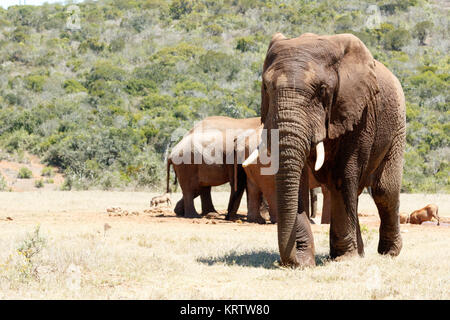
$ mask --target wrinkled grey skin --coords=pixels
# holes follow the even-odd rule
[[[265,129],[279,129],[279,170],[276,176],[276,186],[278,217],[278,241],[282,266],[302,267],[315,265],[314,242],[307,214],[307,190],[303,190],[307,185],[306,165],[313,168],[316,158],[315,146],[323,141],[325,152],[325,163],[314,175],[318,182],[329,189],[331,197],[330,254],[332,258],[358,254],[362,256],[364,252],[357,212],[358,198],[364,187],[370,186],[381,219],[378,253],[395,256],[400,253],[402,242],[399,230],[399,195],[401,183],[405,140],[405,103],[402,88],[396,77],[384,66],[373,58],[370,52],[358,38],[349,34],[326,36],[307,34],[291,39],[287,39],[280,33],[274,35],[270,44],[263,67],[261,116]]]

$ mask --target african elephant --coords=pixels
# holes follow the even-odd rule
[[[357,212],[358,198],[364,187],[370,186],[380,217],[378,253],[398,256],[402,247],[398,213],[405,141],[405,100],[400,82],[384,65],[375,60],[360,39],[350,34],[323,36],[308,33],[296,38],[288,39],[278,32],[272,37],[263,66],[261,94],[261,118],[266,130],[278,129],[279,169],[276,175],[276,187],[278,222],[278,243],[282,265],[298,267],[315,265],[314,242],[308,215],[308,183],[307,166],[314,168],[314,177],[331,192],[330,255],[332,259],[357,254],[363,257],[364,251]],[[271,138],[267,142],[267,149],[271,151]]]
[[[440,219],[438,213],[438,206],[434,204],[430,204],[425,207],[421,209],[413,211],[409,216],[407,222],[413,224],[420,224],[426,221],[431,221],[433,218],[437,220],[437,225],[440,225]]]
[[[270,167],[270,163],[262,164],[259,158],[250,163],[246,163],[243,167],[247,177],[247,184],[248,220],[251,222],[256,222],[262,224],[266,222],[260,213],[260,208],[263,197],[267,200],[270,218],[271,223],[277,223],[277,207],[275,187],[275,176],[261,174],[261,168],[266,167]],[[310,170],[308,170],[309,183],[311,200],[311,217],[315,217],[317,209],[317,194],[313,190],[318,187],[322,187],[322,192],[324,197],[321,222],[324,224],[329,223],[330,211],[330,199],[328,191],[325,186],[319,184]],[[245,148],[245,154],[250,154],[253,152],[247,140],[243,145],[234,147],[237,152],[243,152],[242,148]],[[256,140],[260,145],[260,131],[255,131]]]
[[[232,185],[228,208],[227,219],[231,219],[237,212],[246,184],[246,177],[241,165],[235,167],[233,163],[234,151],[234,136],[245,130],[257,128],[260,124],[260,118],[236,119],[219,116],[212,116],[204,119],[191,129],[173,149],[168,158],[167,165],[167,192],[169,192],[169,183],[170,165],[172,165],[184,196],[176,205],[174,210],[177,215],[192,218],[199,217],[194,205],[194,199],[200,195],[201,199],[202,213],[216,212],[211,199],[211,187],[221,185],[228,182]],[[180,162],[174,161],[186,155],[189,160]]]

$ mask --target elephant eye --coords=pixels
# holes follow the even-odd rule
[[[324,98],[326,94],[327,90],[327,86],[323,84],[319,87],[319,96],[322,98]]]

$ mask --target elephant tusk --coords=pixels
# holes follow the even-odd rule
[[[318,171],[322,166],[324,162],[325,158],[324,146],[323,142],[320,142],[320,143],[316,145],[316,156],[315,171]]]
[[[246,167],[254,162],[255,162],[259,155],[259,151],[258,148],[254,150],[249,156],[242,164],[243,167]]]

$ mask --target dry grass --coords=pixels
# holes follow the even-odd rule
[[[304,270],[292,270],[279,267],[275,225],[258,225],[203,219],[188,220],[171,216],[155,217],[144,213],[153,194],[134,192],[52,192],[0,193],[0,299],[28,298],[40,299],[298,299],[449,299],[450,278],[450,227],[402,225],[404,247],[399,257],[394,259],[378,255],[376,249],[378,238],[378,219],[366,194],[360,201],[360,211],[370,215],[360,217],[367,256],[338,262],[328,260],[328,225],[313,225],[318,267]],[[402,195],[402,211],[408,212],[432,202],[438,203],[441,215],[448,215],[450,200],[448,195],[436,195],[426,198],[422,195]],[[46,241],[43,249],[28,260],[18,251],[27,235],[32,233],[39,223],[41,236]],[[105,208],[119,206],[129,211],[140,211],[140,216],[109,217]],[[228,193],[217,192],[213,196],[217,209],[226,208]],[[181,195],[173,196],[173,204]],[[245,198],[240,209],[245,210]]]

